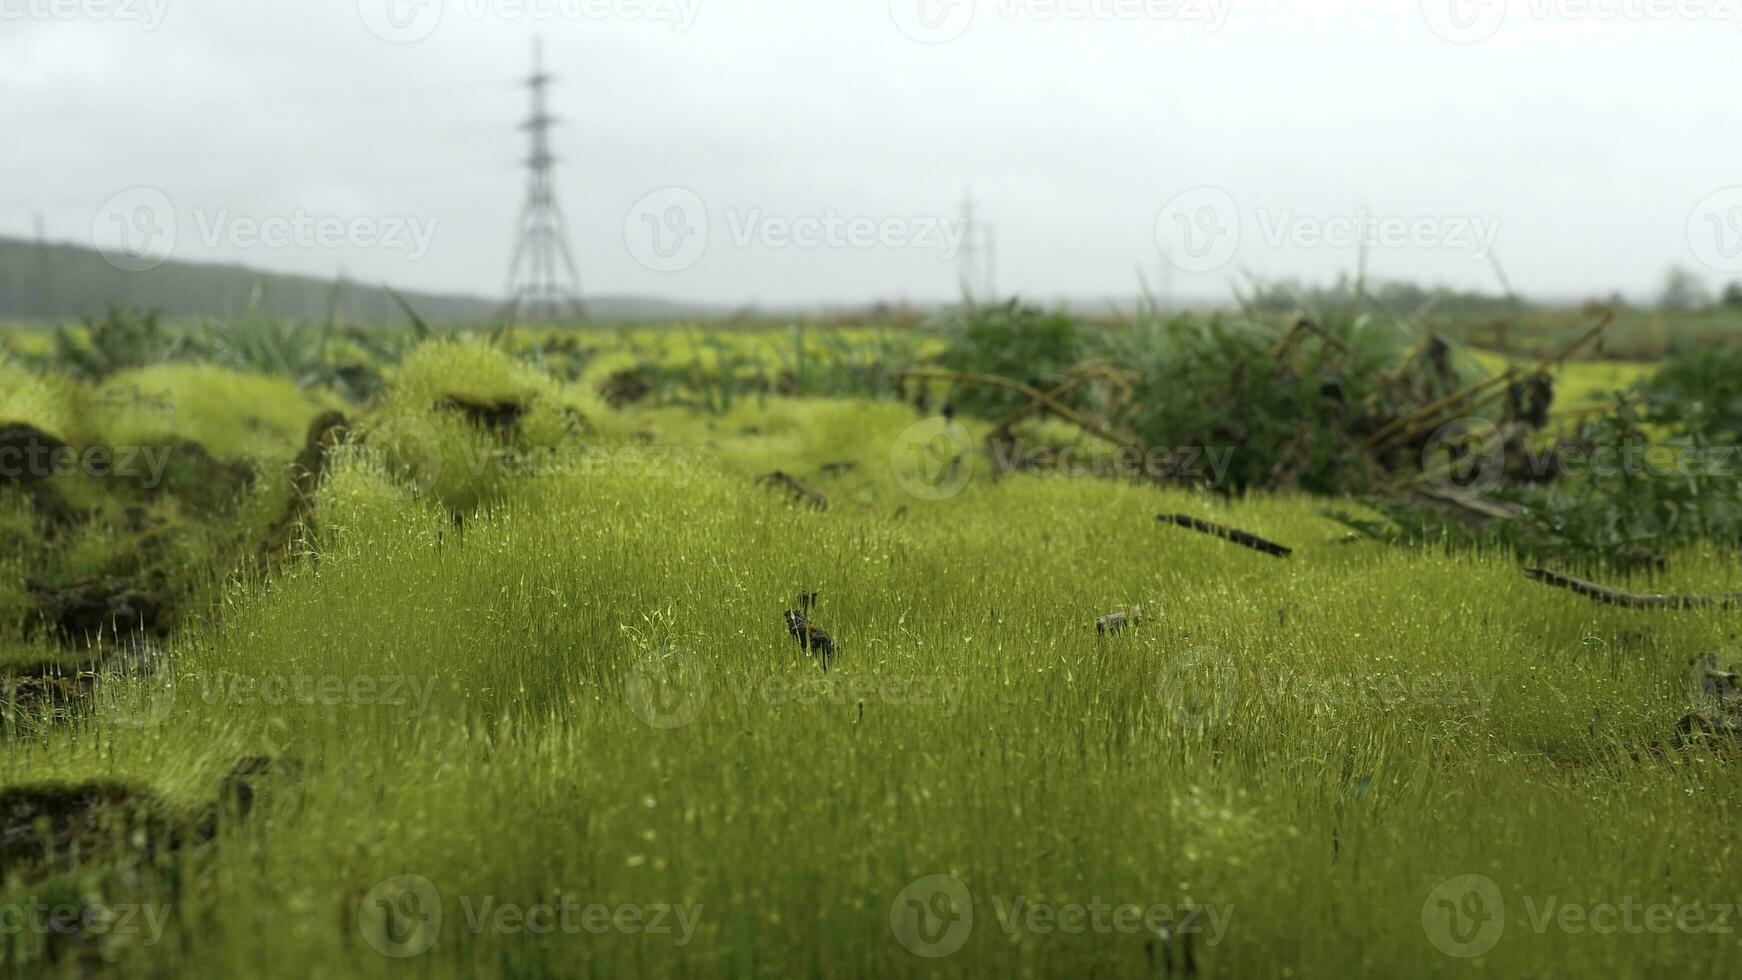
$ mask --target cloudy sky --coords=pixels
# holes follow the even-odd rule
[[[524,192],[526,88],[533,39],[542,37],[551,71],[558,186],[585,292],[728,303],[796,304],[951,297],[958,287],[964,194],[972,191],[995,255],[997,288],[1040,298],[1130,296],[1141,271],[1179,296],[1223,296],[1242,275],[1327,280],[1354,269],[1364,239],[1372,275],[1493,289],[1496,261],[1520,291],[1545,297],[1652,291],[1670,264],[1691,266],[1713,283],[1742,277],[1742,147],[1731,68],[1742,34],[1735,0],[450,0],[0,0],[0,235],[30,236],[39,215],[50,238],[132,250],[121,261],[212,260],[437,291],[501,294]]]

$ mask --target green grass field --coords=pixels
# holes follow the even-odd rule
[[[476,345],[417,351],[326,475],[299,558],[272,575],[211,584],[166,645],[168,667],[143,677],[106,676],[70,718],[9,712],[0,786],[115,779],[153,788],[173,823],[198,820],[239,758],[282,760],[257,779],[247,817],[221,805],[212,839],[120,863],[95,850],[6,867],[0,942],[16,976],[63,976],[99,968],[137,976],[1179,976],[1190,961],[1202,976],[1730,976],[1741,948],[1734,918],[1742,776],[1731,755],[1664,747],[1690,706],[1691,656],[1737,646],[1734,612],[1617,610],[1525,581],[1510,558],[1354,544],[1311,497],[1257,496],[1231,506],[1212,496],[1067,475],[992,477],[982,457],[945,470],[934,424],[894,400],[764,398],[716,415],[667,406],[604,410],[586,381],[562,384]],[[280,499],[279,470],[322,399],[267,398],[272,380],[173,368],[133,379],[177,406],[175,432],[267,461],[257,495]],[[504,458],[485,432],[443,424],[427,407],[438,390],[527,399],[528,459]],[[1650,590],[1742,591],[1742,562],[1712,546],[1678,554]],[[96,414],[100,390],[45,387],[28,406],[100,430],[142,425],[138,413]],[[787,633],[781,615],[808,589],[840,652],[827,673]],[[1296,548],[1284,561],[1155,521],[1180,511],[1237,526]],[[756,479],[778,468],[828,497],[820,511]],[[277,407],[269,416],[227,414],[195,395],[212,389]],[[114,918],[70,936],[41,917],[96,907]],[[1138,626],[1100,637],[1096,618],[1142,605]],[[578,435],[559,422],[567,410],[588,420]]]

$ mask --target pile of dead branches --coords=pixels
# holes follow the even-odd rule
[[[1377,364],[1373,353],[1304,317],[1267,348],[1247,344],[1225,362],[1191,374],[1202,377],[1202,390],[1191,393],[1192,412],[1168,411],[1157,403],[1180,400],[1172,377],[1164,381],[1132,366],[1097,360],[1078,366],[1046,388],[1000,375],[941,369],[906,371],[895,379],[924,412],[961,388],[996,387],[1024,398],[1022,405],[992,421],[986,449],[997,471],[1046,469],[1064,447],[1024,434],[1022,427],[1039,419],[1054,419],[1077,429],[1102,458],[1136,464],[1102,466],[1097,475],[1132,475],[1163,484],[1197,486],[1232,494],[1257,489],[1413,497],[1481,520],[1505,516],[1506,508],[1459,489],[1480,480],[1554,477],[1520,471],[1519,462],[1544,457],[1524,450],[1551,427],[1554,369],[1599,339],[1612,320],[1606,316],[1577,339],[1531,365],[1514,367],[1475,383],[1460,383],[1449,344],[1431,333],[1387,365]],[[1202,465],[1217,453],[1239,454],[1232,468]]]

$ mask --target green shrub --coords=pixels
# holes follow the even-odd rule
[[[1006,377],[1043,390],[1054,387],[1070,369],[1081,363],[1089,352],[1084,332],[1077,320],[1062,312],[1048,312],[1013,300],[1000,306],[971,307],[946,319],[941,327],[950,344],[939,363],[953,371]],[[1026,404],[1028,400],[1018,392],[986,386],[960,386],[951,397],[955,407],[969,414],[995,419]]]
[[[560,450],[580,429],[606,413],[596,397],[579,388],[569,388],[483,339],[429,340],[411,351],[395,372],[390,388],[363,424],[364,440],[380,453],[387,466],[417,491],[433,496],[455,513],[467,513],[496,498],[507,481],[536,462],[537,456]],[[493,412],[501,417],[493,422],[483,416]]]

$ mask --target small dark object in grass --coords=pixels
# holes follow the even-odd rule
[[[1138,626],[1143,622],[1144,611],[1142,605],[1136,605],[1128,612],[1119,612],[1100,617],[1095,624],[1097,635],[1103,636],[1120,633],[1130,626]]]
[[[757,485],[782,487],[786,489],[794,501],[804,502],[818,510],[826,510],[828,505],[826,497],[807,488],[795,478],[783,471],[778,470],[757,479]]]
[[[836,652],[834,642],[827,632],[809,621],[809,615],[817,607],[818,591],[801,591],[797,597],[796,604],[798,608],[786,611],[784,615],[789,634],[798,640],[807,653],[819,655],[825,671]]]
[[[1155,934],[1145,942],[1145,950],[1149,963],[1149,975],[1156,976],[1160,966],[1159,974],[1168,977],[1195,977],[1198,971],[1193,944],[1193,931],[1189,929],[1178,929],[1166,926],[1155,930]],[[1197,909],[1191,909],[1189,913],[1195,917]]]
[[[1174,515],[1158,515],[1157,520],[1214,536],[1238,545],[1280,558],[1288,558],[1292,553],[1292,549],[1249,533],[1215,524],[1189,515],[1178,514]]]
[[[855,471],[858,467],[857,462],[847,461],[839,461],[825,464],[820,469],[820,474],[825,477],[839,477]]]
[[[825,671],[836,654],[836,648],[831,636],[824,630],[809,621],[805,613],[798,610],[787,610],[785,616],[788,632],[797,640],[807,653],[819,656]]]

